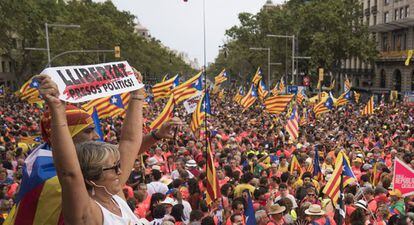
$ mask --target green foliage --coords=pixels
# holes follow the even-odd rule
[[[371,62],[377,54],[374,42],[370,36],[366,25],[362,23],[362,7],[357,0],[344,1],[340,0],[290,0],[285,4],[267,11],[263,10],[255,15],[244,13],[239,14],[240,25],[229,28],[226,32],[229,39],[227,43],[227,57],[220,53],[209,69],[211,74],[216,74],[223,68],[229,69],[232,75],[241,71],[241,84],[250,80],[258,66],[263,67],[263,75],[267,75],[267,55],[265,51],[253,51],[248,49],[252,47],[271,47],[271,62],[281,62],[283,66],[271,66],[271,76],[272,82],[278,81],[282,75],[291,73],[291,55],[292,43],[291,39],[266,37],[266,34],[295,35],[297,44],[296,49],[296,55],[303,56],[310,56],[311,60],[299,60],[299,70],[308,73],[314,70],[319,66],[323,66],[327,72],[339,73],[342,61],[351,57],[357,57],[366,62]]]
[[[79,24],[81,28],[69,28],[49,27],[51,58],[62,52],[73,50],[113,50],[116,45],[121,46],[121,58],[114,58],[114,53],[75,53],[62,56],[52,61],[52,66],[89,64],[125,60],[142,72],[146,79],[159,79],[167,73],[189,74],[194,72],[187,64],[164,47],[154,38],[146,39],[134,33],[135,16],[125,11],[120,11],[109,1],[102,3],[95,3],[91,1],[71,1],[67,2],[52,0],[1,0],[0,5],[0,10],[2,33],[0,40],[0,52],[12,58],[19,81],[23,81],[26,77],[40,72],[47,63],[47,53],[43,51],[29,51],[21,49],[21,51],[14,51],[14,38],[17,37],[23,41],[23,47],[46,48],[45,33],[45,23],[54,24]]]

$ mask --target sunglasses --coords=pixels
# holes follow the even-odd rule
[[[115,165],[111,167],[101,169],[104,171],[109,170],[114,170],[117,175],[120,171],[121,165],[119,160]]]

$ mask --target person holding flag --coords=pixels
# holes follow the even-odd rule
[[[27,176],[23,178],[17,203],[7,219],[5,224],[53,224],[64,220],[59,209],[61,204],[60,195],[60,183],[57,178],[54,164],[51,157],[51,140],[54,127],[51,112],[46,112],[43,117],[42,122],[42,135],[45,142],[32,152],[25,162],[26,166],[26,172],[24,172]],[[69,124],[62,127],[68,126],[69,130],[69,136],[71,136],[71,142],[78,144],[98,140],[99,137],[96,132],[94,123],[90,115],[86,112],[71,105],[69,105],[62,109],[62,115],[66,115],[65,119],[61,118]],[[144,137],[141,147],[137,149],[138,153],[146,151],[152,145],[162,138],[172,138],[170,132],[172,127],[176,125],[181,125],[181,121],[177,117],[158,131]],[[44,96],[48,95],[49,100],[53,99],[55,104],[59,101],[49,94],[57,94],[57,88],[53,82],[45,75],[41,75],[36,77],[41,86],[39,90]],[[42,187],[45,191],[52,190],[44,193],[51,196],[48,198],[40,198],[37,202],[30,200],[34,198],[33,193],[38,195],[42,193]],[[49,210],[42,213],[40,206],[45,205],[48,201],[48,208],[54,208],[58,210]],[[142,76],[138,73],[138,79]],[[31,174],[31,172],[36,172],[36,174]]]

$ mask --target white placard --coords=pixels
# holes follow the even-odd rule
[[[188,114],[189,114],[193,113],[196,109],[198,103],[202,96],[203,91],[199,91],[199,92],[190,98],[185,101],[184,102],[183,104]]]
[[[53,81],[57,83],[60,94],[59,98],[63,101],[74,103],[84,102],[86,101],[128,92],[142,88],[144,85],[137,80],[132,69],[126,60],[119,62],[115,62],[92,65],[55,67],[47,68],[41,72],[50,76]]]

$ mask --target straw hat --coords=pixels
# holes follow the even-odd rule
[[[281,213],[285,211],[286,209],[286,207],[285,206],[281,206],[278,204],[273,204],[275,205],[271,205],[269,209],[268,215],[272,215]]]
[[[316,204],[312,204],[306,211],[305,209],[305,214],[308,215],[325,215],[326,212],[323,210],[322,209],[320,205]]]

